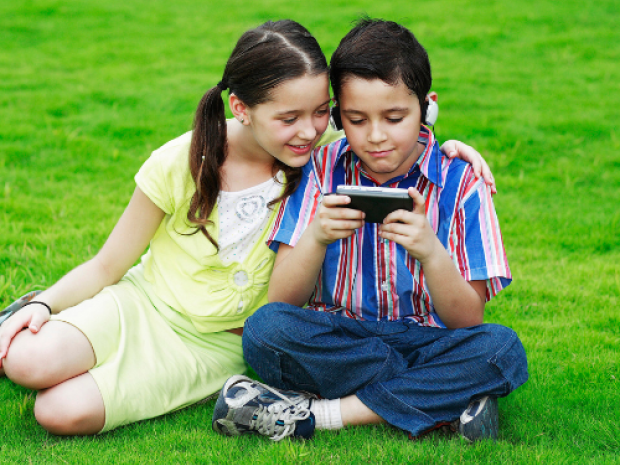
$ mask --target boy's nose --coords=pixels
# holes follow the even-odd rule
[[[368,135],[368,141],[372,143],[378,143],[382,142],[386,140],[386,136],[385,132],[381,129],[380,125],[376,124],[372,124],[370,128],[370,131]]]

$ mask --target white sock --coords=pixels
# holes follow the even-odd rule
[[[314,414],[316,423],[316,429],[320,429],[335,430],[343,428],[342,417],[340,409],[340,399],[335,399],[331,400],[327,399],[323,399],[319,400],[313,400],[310,407],[310,411]]]

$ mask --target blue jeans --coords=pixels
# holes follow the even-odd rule
[[[273,303],[262,307],[246,321],[243,336],[244,357],[264,382],[277,388],[309,391],[331,400],[354,394],[368,407],[390,424],[416,436],[442,423],[457,419],[471,400],[487,395],[498,397],[506,396],[528,379],[525,351],[516,333],[507,327],[491,324],[453,330],[418,326],[415,322],[359,321],[333,314],[305,309],[282,303]]]

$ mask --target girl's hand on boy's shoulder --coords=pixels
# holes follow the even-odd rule
[[[435,251],[437,246],[441,246],[425,214],[425,202],[423,197],[416,188],[410,187],[408,190],[409,196],[414,200],[414,207],[413,211],[399,210],[393,212],[388,215],[379,229],[379,234],[381,238],[393,241],[404,247],[411,256],[415,258],[423,264],[431,257]]]
[[[350,236],[359,228],[363,226],[365,214],[363,212],[342,206],[350,203],[350,197],[343,195],[337,195],[325,195],[313,220],[312,224],[315,240],[324,245],[329,245],[337,240],[346,238]]]
[[[12,340],[15,336],[25,328],[27,328],[33,333],[38,333],[43,325],[50,320],[50,315],[48,309],[42,305],[30,305],[22,309],[4,322],[0,328],[0,369],[2,366],[2,361],[6,356]]]
[[[455,140],[448,140],[442,144],[441,149],[449,158],[459,158],[471,164],[476,178],[480,178],[481,174],[485,182],[490,187],[492,195],[493,194],[497,193],[495,181],[489,166],[480,153],[472,147],[462,142]]]

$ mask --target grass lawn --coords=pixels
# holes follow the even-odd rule
[[[241,32],[266,20],[290,17],[306,25],[330,55],[360,11],[409,25],[429,51],[434,72],[434,89],[440,95],[439,139],[458,138],[478,148],[491,164],[499,186],[495,201],[515,282],[487,306],[486,321],[512,326],[521,336],[529,357],[530,381],[500,402],[500,441],[470,446],[458,438],[432,436],[415,443],[390,427],[368,427],[318,433],[313,441],[273,443],[262,438],[229,439],[218,436],[209,427],[214,401],[95,437],[63,438],[49,435],[37,425],[32,412],[34,393],[0,378],[0,463],[180,462],[199,463],[483,463],[603,464],[620,462],[620,209],[620,4],[615,0],[591,2],[540,0],[498,0],[486,3],[457,0],[404,1],[248,1],[76,0],[12,0],[0,4],[0,309],[31,288],[47,288],[72,268],[96,254],[122,212],[134,188],[133,176],[152,150],[189,129],[196,106],[203,93],[220,79],[226,59]]]

